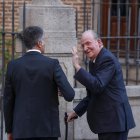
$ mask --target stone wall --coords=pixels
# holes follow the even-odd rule
[[[12,23],[12,17],[11,19],[12,15],[12,0],[5,0],[5,28],[7,31],[11,31]],[[14,1],[15,7],[15,21],[14,26],[15,24],[15,30],[17,30],[19,25],[19,7],[23,6],[23,4],[24,0],[16,0]],[[0,2],[0,30],[2,27],[2,0]],[[31,3],[32,0],[27,0],[27,3]]]
[[[83,0],[62,0],[63,3],[67,5],[71,5],[73,7],[77,9],[78,13],[78,34],[80,38],[81,33],[83,30],[83,12],[82,14],[83,8]],[[6,18],[5,21],[6,25],[6,29],[10,31],[12,26],[11,24],[12,24],[11,20],[12,12],[11,13],[12,9],[12,0],[5,0],[5,14]],[[24,0],[14,0],[15,2],[15,30],[18,30],[19,24],[19,6],[20,8],[23,4]],[[1,30],[2,22],[2,1],[0,1],[0,28]],[[90,13],[90,2],[92,0],[87,0],[87,6],[89,10],[88,12]],[[32,0],[26,0],[27,5],[28,4],[32,2]],[[89,15],[89,22],[90,20],[90,14]]]
[[[44,55],[46,55],[52,58],[54,58],[58,59],[72,87],[74,87],[74,81],[73,77],[74,73],[74,68],[72,64],[71,53],[71,51],[72,47],[77,45],[76,33],[75,26],[75,9],[71,6],[63,4],[60,0],[43,0],[37,1],[39,0],[33,0],[32,3],[27,5],[26,8],[26,26],[40,26],[44,31],[44,38],[43,36],[45,43],[45,50]],[[69,111],[70,108],[72,108],[72,103],[68,103],[62,98],[60,98],[60,121],[62,122],[61,126],[62,126],[64,117],[64,113]],[[20,8],[20,26],[19,26],[21,30],[23,26],[22,23],[23,8]],[[73,123],[69,126],[72,128],[70,132],[69,140],[73,140]],[[64,140],[64,132],[65,132],[63,127],[61,127],[62,140],[63,138]],[[16,51],[20,52],[19,45],[16,45],[17,47]]]
[[[84,29],[83,24],[84,23],[83,18],[83,0],[61,0],[64,4],[69,5],[73,7],[78,10],[77,11],[78,15],[77,14],[78,20],[78,27],[77,32],[78,30],[77,35],[78,42]],[[5,30],[7,31],[11,31],[12,29],[12,2],[13,0],[5,0]],[[22,7],[24,2],[24,0],[14,0],[15,3],[15,24],[14,22],[15,27],[15,31],[18,31],[19,29],[19,18],[20,20],[19,13],[20,13],[19,10],[20,8],[18,7]],[[2,28],[2,1],[0,1],[0,31]],[[87,2],[87,6],[89,10],[88,13],[89,11],[89,19],[88,17],[89,21],[89,25],[91,20],[90,10],[91,4],[91,0],[86,0]],[[84,67],[83,57],[83,53],[80,47],[78,47],[79,49],[79,55],[81,56],[80,58],[80,62]],[[28,4],[32,3],[32,0],[26,0],[26,4]],[[9,47],[5,47],[9,49],[11,52],[11,48],[10,50]],[[6,36],[6,37],[10,37],[8,36],[10,35]]]

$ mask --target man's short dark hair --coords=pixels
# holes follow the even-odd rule
[[[24,30],[18,34],[17,38],[19,38],[23,43],[27,49],[32,49],[37,43],[37,42],[41,40],[43,36],[43,29],[37,26],[30,26],[26,28],[24,29],[26,30]]]

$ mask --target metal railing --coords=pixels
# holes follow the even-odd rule
[[[118,58],[122,65],[124,77],[125,84],[128,85],[136,85],[140,84],[140,71],[139,67],[140,63],[140,3],[136,0],[130,2],[129,0],[101,0],[99,1],[95,0],[91,0],[90,3],[86,0],[83,0],[83,31],[87,30],[88,29],[93,29],[97,31],[101,38],[105,47],[114,53],[114,55]],[[85,63],[85,68],[88,69],[88,60],[84,54],[83,59]]]
[[[12,14],[12,22],[11,31],[6,31],[5,26],[5,10],[6,12],[5,7],[5,1],[3,0],[2,3],[2,25],[1,29],[2,29],[0,32],[1,38],[1,42],[0,46],[1,50],[1,54],[2,58],[1,56],[2,61],[1,74],[0,91],[0,120],[1,118],[0,123],[1,121],[0,126],[0,140],[3,140],[4,127],[3,122],[3,96],[4,90],[5,76],[6,62],[7,64],[6,59],[5,53],[6,51],[6,42],[7,38],[11,40],[11,59],[14,59],[15,55],[15,37],[17,33],[16,31],[15,33],[15,7],[14,2],[15,4],[14,0],[12,0],[12,10],[11,8]],[[26,4],[24,0],[23,5],[23,30],[25,27],[25,22],[26,24],[25,17],[25,8]],[[24,48],[22,48],[22,52],[24,53],[25,52]]]

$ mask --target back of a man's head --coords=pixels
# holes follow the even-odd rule
[[[37,26],[30,26],[26,28],[24,29],[26,30],[24,30],[18,34],[18,37],[23,43],[27,49],[32,49],[37,43],[37,42],[41,40],[43,36],[43,32],[42,28],[41,28]]]

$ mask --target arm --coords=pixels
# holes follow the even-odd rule
[[[101,93],[111,80],[115,72],[115,65],[112,59],[111,58],[107,58],[105,59],[100,63],[96,69],[96,71],[94,75],[93,75],[81,68],[76,74],[75,77],[76,81],[77,80],[82,84],[89,90],[93,93]]]
[[[81,100],[81,101],[73,110],[75,111],[73,111],[69,113],[68,112],[68,117],[67,121],[69,122],[75,119],[73,118],[78,116],[81,117],[87,110],[90,99],[90,92],[87,91],[87,96]]]
[[[5,82],[4,98],[4,112],[5,122],[5,126],[6,132],[9,133],[7,134],[12,133],[13,116],[14,104],[15,98],[13,88],[11,79],[12,71],[11,63],[9,63],[7,67],[7,70]],[[11,138],[11,135],[8,136]]]
[[[90,93],[87,89],[87,96],[81,100],[79,104],[73,109],[77,115],[81,117],[87,110],[88,105],[90,100]]]
[[[57,59],[55,64],[54,71],[54,78],[57,84],[59,89],[61,92],[63,96],[66,101],[72,101],[74,99],[75,93],[73,89],[67,79]]]
[[[115,72],[115,65],[113,59],[109,56],[107,56],[101,59],[103,60],[99,62],[101,63],[97,65],[99,66],[97,66],[95,74],[93,75],[86,71],[87,70],[82,69],[79,63],[78,59],[78,55],[77,48],[74,47],[72,50],[72,54],[73,54],[72,58],[73,64],[77,72],[75,76],[74,76],[76,80],[77,80],[89,90],[90,90],[91,93],[101,93],[111,80]]]

